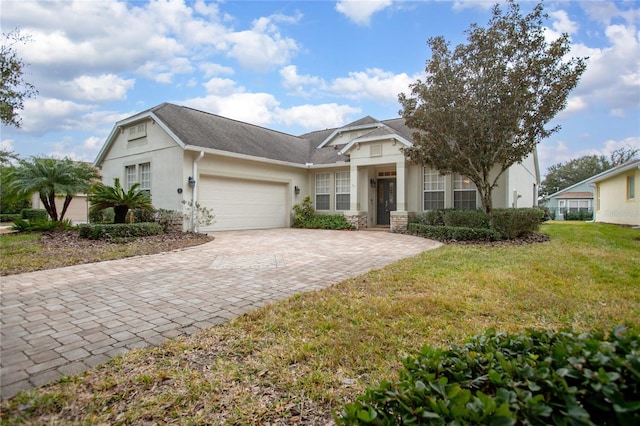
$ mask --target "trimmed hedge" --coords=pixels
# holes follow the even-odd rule
[[[502,239],[510,239],[527,236],[538,230],[539,224],[543,221],[544,215],[544,210],[537,208],[520,208],[516,209],[493,209],[489,215],[491,228],[498,232]]]
[[[483,210],[449,210],[444,212],[444,226],[455,227],[480,228],[485,229],[490,228],[489,217]]]
[[[345,216],[341,214],[327,215],[315,214],[304,221],[301,221],[296,224],[296,228],[315,229],[325,229],[338,230],[353,229],[353,227],[345,217]]]
[[[522,208],[520,209],[494,209],[488,214],[481,210],[436,210],[427,212],[414,218],[407,227],[408,231],[442,241],[462,241],[477,240],[490,241],[515,238],[528,236],[537,230],[544,217],[544,211],[539,208]],[[474,232],[470,232],[469,228],[476,232],[479,238],[474,238]],[[445,229],[433,229],[435,228],[447,228]]]
[[[15,222],[13,221],[18,220],[22,219],[22,215],[20,214],[0,214],[0,222]]]
[[[83,224],[79,225],[79,235],[81,238],[94,239],[94,240],[101,239],[111,240],[126,239],[147,236],[158,235],[163,233],[163,229],[161,225],[157,223],[135,223],[131,224]]]
[[[423,225],[418,223],[410,223],[407,228],[409,232],[422,236],[440,241],[495,241],[500,239],[500,234],[491,229],[460,227]]]
[[[578,210],[580,211],[576,211],[572,212],[570,211],[565,211],[564,214],[564,220],[568,220],[567,221],[571,220],[584,221],[593,220],[593,212],[582,210]]]
[[[34,209],[30,208],[28,209],[23,209],[21,212],[21,218],[25,220],[34,221],[44,221],[49,219],[48,212],[44,209]]]
[[[580,334],[564,331],[558,332],[530,330],[523,334],[511,335],[491,330],[473,338],[462,347],[454,346],[444,349],[427,346],[416,356],[404,358],[399,381],[394,383],[384,381],[376,388],[370,388],[353,403],[347,404],[339,415],[333,413],[338,425],[488,424],[497,425],[530,424],[535,425],[553,424],[564,425],[625,425],[640,424],[640,337],[622,327],[617,327],[608,335],[598,332]]]

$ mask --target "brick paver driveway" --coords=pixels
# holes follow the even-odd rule
[[[368,231],[354,232],[286,229],[216,232],[214,241],[203,245],[173,252],[2,277],[0,336],[1,397],[5,399],[24,389],[45,384],[63,375],[78,374],[130,349],[160,344],[166,339],[216,325],[249,311],[294,294],[323,288],[348,278],[436,247],[438,243],[421,238],[393,233]]]

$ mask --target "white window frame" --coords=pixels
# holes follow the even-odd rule
[[[445,205],[445,189],[446,181],[445,176],[439,173],[439,171],[425,166],[423,169],[423,211],[438,209],[444,209]],[[431,208],[427,209],[427,194],[441,193],[442,201],[442,205],[435,208]],[[428,200],[432,203],[434,200]],[[435,201],[439,203],[440,199]]]
[[[131,189],[137,182],[138,184],[137,166],[134,164],[135,165],[131,165],[125,166],[125,188],[127,191]]]
[[[151,189],[151,166],[150,161],[146,163],[142,163],[138,165],[139,175],[140,189],[150,191]]]
[[[322,211],[326,211],[331,209],[330,203],[331,199],[331,195],[330,191],[331,185],[331,173],[317,173],[315,176],[315,200],[316,210]],[[318,202],[321,198],[322,202]]]
[[[467,177],[457,173],[453,175],[454,208],[458,209],[455,195],[465,193],[474,193],[474,207],[467,210],[473,210],[478,208],[478,193],[476,185]],[[465,203],[467,202],[465,199]],[[462,201],[458,202],[461,203]]]
[[[636,193],[635,186],[635,176],[633,175],[628,175],[626,179],[627,185],[626,197],[628,201],[632,201],[635,200],[635,191]]]
[[[343,211],[350,210],[350,172],[346,171],[341,172],[335,172],[335,209]]]

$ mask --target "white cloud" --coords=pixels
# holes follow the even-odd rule
[[[331,82],[329,86],[332,93],[350,99],[369,99],[381,102],[397,102],[398,93],[407,92],[411,83],[415,82],[416,76],[410,76],[405,73],[396,74],[375,68],[357,72],[350,72],[348,77],[337,78]]]
[[[457,0],[453,2],[453,9],[458,11],[466,9],[477,8],[484,10],[491,9],[496,3],[500,3],[500,0]]]
[[[342,0],[337,2],[335,9],[339,12],[358,25],[364,26],[369,25],[371,16],[377,12],[382,10],[388,7],[392,4],[391,0],[372,1],[372,0],[365,1],[359,0]]]
[[[580,56],[589,56],[587,68],[574,92],[574,96],[584,99],[586,103],[591,104],[599,102],[607,106],[611,115],[624,115],[625,111],[636,110],[640,96],[640,46],[640,35],[633,26],[626,26],[617,24],[608,26],[605,31],[609,45],[602,48],[592,48],[581,44],[573,45],[571,55]]]
[[[306,75],[299,75],[297,72],[297,67],[294,65],[289,65],[280,69],[280,74],[283,80],[283,85],[289,92],[289,93],[304,97],[307,97],[316,91],[315,88],[325,88],[326,86],[325,82],[320,78],[316,76]],[[304,86],[312,86],[310,90],[305,88]]]
[[[552,26],[555,32],[560,33],[574,34],[578,31],[579,27],[578,23],[575,22],[570,19],[566,11],[562,10],[558,10],[548,14],[553,19]]]
[[[353,115],[361,113],[361,109],[345,105],[339,105],[334,102],[329,104],[313,105],[309,104],[283,109],[278,109],[275,120],[288,126],[301,126],[309,130],[314,130],[337,127],[342,125],[350,120]]]
[[[204,77],[206,78],[221,74],[228,74],[230,75],[235,74],[233,68],[213,63],[203,63],[198,65],[199,69],[204,72]]]
[[[212,78],[207,82],[203,84],[208,94],[218,96],[227,96],[231,95],[235,93],[240,93],[244,92],[244,88],[238,88],[234,80],[228,79],[216,78]]]
[[[84,150],[96,152],[101,148],[104,142],[105,141],[101,138],[94,136],[90,136],[89,138],[85,139],[85,140],[82,145],[82,147]]]
[[[80,100],[98,102],[118,100],[125,99],[128,90],[132,89],[135,83],[135,79],[125,79],[113,74],[104,74],[96,77],[92,76],[82,76],[78,77],[71,82],[63,84],[73,98]]]
[[[61,130],[69,130],[73,129],[72,120],[91,109],[91,106],[80,104],[71,101],[56,99],[39,97],[35,99],[29,99],[25,101],[25,107],[22,115],[23,119],[22,131],[31,132],[37,133],[40,129],[46,129],[50,131]]]
[[[0,140],[0,150],[11,152],[14,150],[14,140],[12,139],[2,139],[4,140]]]
[[[228,52],[228,56],[235,58],[241,65],[245,67],[262,71],[268,70],[274,66],[282,65],[286,63],[298,52],[299,48],[297,43],[294,39],[281,36],[275,23],[278,22],[295,20],[295,18],[287,19],[283,14],[270,17],[263,17],[254,21],[252,29],[244,31],[234,32],[226,35],[225,38],[232,46]]]

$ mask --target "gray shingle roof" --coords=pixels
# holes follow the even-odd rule
[[[199,147],[300,164],[329,164],[349,160],[348,156],[338,154],[343,146],[328,146],[318,149],[317,147],[330,135],[339,128],[326,129],[295,136],[247,123],[186,107],[168,103],[164,103],[136,115],[152,113],[166,125],[184,144]],[[340,128],[379,123],[386,124],[389,128],[383,127],[372,131],[371,136],[396,133],[411,141],[412,132],[404,123],[403,118],[381,121],[368,116]]]

